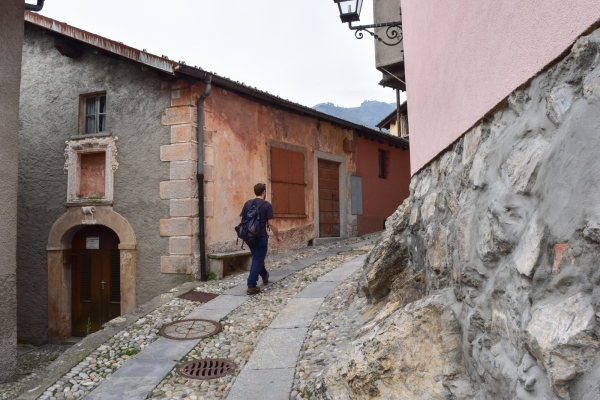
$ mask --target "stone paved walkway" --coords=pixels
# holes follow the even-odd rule
[[[287,400],[290,395],[299,353],[309,328],[326,297],[339,285],[362,266],[366,255],[362,255],[347,262],[340,267],[318,278],[318,281],[309,285],[301,292],[292,298],[266,330],[245,367],[239,375],[232,387],[227,398],[231,400]]]
[[[344,279],[359,268],[363,263],[359,260],[345,265],[334,272],[321,277],[319,281],[309,285],[285,306],[283,312],[264,333],[251,358],[232,387],[231,398],[252,399],[247,395],[249,389],[244,382],[254,382],[262,376],[277,377],[276,382],[287,387],[284,391],[268,390],[273,393],[280,393],[280,398],[288,398],[293,380],[298,355],[309,325],[326,295]],[[129,360],[88,395],[85,399],[145,399],[169,372],[189,353],[199,344],[200,340],[176,341],[160,338],[143,348],[141,352]],[[226,291],[219,297],[197,308],[185,318],[196,318],[221,320],[248,300],[245,282]],[[368,241],[339,247],[295,261],[271,272],[270,281],[275,283],[293,274],[340,252],[349,250],[372,242]],[[281,350],[273,353],[269,343],[278,343]],[[301,310],[301,316],[294,315],[294,310]],[[255,398],[268,398],[261,395]]]

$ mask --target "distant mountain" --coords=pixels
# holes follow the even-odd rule
[[[323,103],[315,105],[312,109],[343,119],[372,128],[377,129],[376,124],[393,111],[396,107],[396,103],[387,103],[376,101],[372,101],[366,100],[358,107],[351,107],[349,108],[337,106],[332,103]]]

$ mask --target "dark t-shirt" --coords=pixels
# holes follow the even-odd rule
[[[274,217],[272,206],[269,202],[261,199],[255,198],[256,199],[249,200],[245,203],[241,213],[239,217],[244,217],[251,206],[255,201],[259,211],[259,213],[261,225],[260,233],[261,231],[261,236],[267,236],[267,221],[275,218]]]

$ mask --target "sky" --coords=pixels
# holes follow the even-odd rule
[[[365,100],[376,100],[391,103],[395,102],[395,90],[378,86],[382,74],[375,69],[374,43],[370,35],[358,41],[346,25],[341,23],[336,4],[331,0],[70,0],[46,0],[41,14],[62,22],[157,55],[166,55],[171,59],[204,69],[310,107],[320,103],[329,102],[346,107],[357,107]],[[361,16],[361,24],[372,24],[372,0],[365,0]]]

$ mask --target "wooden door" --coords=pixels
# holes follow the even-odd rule
[[[340,219],[339,184],[339,163],[325,160],[318,159],[318,183],[319,215],[319,237],[340,237]]]
[[[83,228],[74,235],[72,242],[71,274],[72,296],[72,335],[78,337],[100,330],[103,324],[120,315],[120,253],[118,249],[119,240],[117,235],[111,230],[103,226],[88,226]]]

